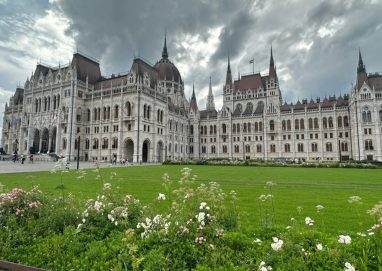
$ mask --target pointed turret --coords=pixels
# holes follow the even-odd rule
[[[166,33],[165,35],[164,46],[162,52],[162,58],[166,58],[167,60],[168,56],[167,46],[166,37]]]
[[[275,79],[273,80],[278,81],[276,69],[274,64],[273,53],[273,49],[271,45],[271,54],[270,58],[269,75],[269,79]]]
[[[214,98],[212,90],[211,76],[210,78],[209,89],[209,91],[207,99],[207,108],[205,108],[209,111],[211,111],[215,110]]]
[[[359,58],[357,70],[357,89],[360,89],[364,82],[367,82],[367,75],[365,66],[362,59],[361,51],[359,48]]]
[[[228,63],[226,77],[226,85],[228,85],[232,86],[232,77],[230,65],[230,58],[228,55]]]
[[[195,94],[194,85],[193,83],[193,90],[191,99],[190,104],[190,112],[191,110],[194,111],[196,113],[198,110],[198,108]]]
[[[366,72],[366,69],[364,64],[363,63],[361,52],[360,48],[359,50],[359,60],[358,62],[357,73]]]

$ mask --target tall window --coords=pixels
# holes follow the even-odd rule
[[[311,146],[311,151],[313,152],[317,152],[318,151],[318,147],[317,143],[312,143]]]
[[[288,153],[290,152],[290,144],[288,143],[284,145],[284,151]]]
[[[372,140],[365,140],[365,150],[373,150],[374,149],[373,146]]]
[[[319,127],[319,123],[318,118],[314,118],[314,129],[318,129]]]
[[[337,120],[337,124],[338,128],[342,128],[342,116],[338,116]]]
[[[323,129],[327,129],[328,125],[327,127],[327,119],[325,116],[322,121],[323,121]]]
[[[257,144],[256,149],[257,153],[261,153],[262,151],[262,145],[261,144]]]
[[[284,119],[282,122],[282,130],[285,131],[286,129],[286,122]]]
[[[248,153],[250,152],[250,145],[246,145],[245,148],[245,152]]]
[[[313,119],[311,118],[309,118],[308,122],[308,126],[309,130],[312,130],[313,128]]]
[[[287,120],[287,130],[290,131],[291,131],[291,120]]]
[[[297,148],[298,146],[297,150],[298,148],[298,152],[304,152],[304,145],[302,143],[298,143]]]
[[[333,151],[332,147],[332,143],[328,142],[327,144],[326,142],[326,152],[332,152]]]
[[[333,118],[331,117],[329,117],[328,122],[329,128],[333,128]]]
[[[276,145],[275,144],[271,144],[270,147],[270,151],[271,153],[275,153],[276,151]]]
[[[299,121],[297,118],[295,121],[295,130],[299,130]]]
[[[270,131],[274,131],[275,127],[274,120],[270,120],[269,125]]]
[[[304,120],[302,119],[300,119],[300,129],[303,130],[305,129],[304,124]]]
[[[362,113],[362,118],[364,123],[368,123],[371,122],[371,113],[370,109],[366,106],[365,106]]]
[[[341,151],[346,152],[348,151],[348,143],[346,142],[341,142]]]

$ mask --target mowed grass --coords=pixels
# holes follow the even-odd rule
[[[270,180],[278,185],[271,188],[274,196],[275,218],[277,224],[284,227],[291,224],[290,218],[294,216],[301,224],[307,215],[315,220],[315,227],[332,234],[354,234],[359,231],[365,232],[375,221],[365,212],[382,199],[382,170],[370,169],[312,168],[290,168],[219,166],[189,166],[197,176],[197,183],[214,181],[218,182],[226,193],[235,190],[238,196],[238,205],[240,212],[240,227],[246,230],[253,230],[261,226],[261,219],[260,204],[258,198],[261,194],[270,194],[269,189],[265,188],[265,183]],[[122,194],[131,194],[145,203],[154,203],[159,192],[165,192],[162,183],[162,175],[167,172],[172,180],[179,180],[181,170],[184,166],[172,166],[163,166],[121,167],[100,169],[104,182],[110,182],[116,190],[118,186]],[[40,172],[30,173],[0,174],[0,181],[7,191],[14,187],[20,187],[28,189],[37,184],[44,193],[52,197],[60,195],[62,191],[57,188],[61,182],[59,173]],[[82,200],[93,198],[102,191],[102,181],[95,178],[96,174],[93,170],[88,170],[84,178],[78,180],[78,174],[74,169],[63,175],[64,190],[65,194],[71,193],[78,198]],[[362,205],[348,203],[349,196],[356,196],[362,197]],[[321,212],[317,214],[316,207],[319,203],[325,207]],[[117,176],[110,180],[111,172],[116,172]],[[303,208],[301,214],[296,210],[299,205]]]

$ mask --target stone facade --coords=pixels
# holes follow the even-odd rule
[[[220,111],[216,111],[211,83],[205,110],[198,110],[194,89],[190,101],[185,97],[183,80],[176,66],[169,60],[165,41],[162,57],[154,66],[139,58],[135,58],[129,73],[102,77],[98,61],[76,52],[71,62],[65,66],[54,67],[38,64],[35,71],[25,83],[24,88],[18,88],[5,108],[1,145],[8,154],[16,151],[20,154],[39,153],[55,153],[74,160],[79,153],[80,160],[100,160],[125,159],[131,162],[161,162],[165,160],[211,159],[209,158],[284,160],[382,160],[381,138],[382,126],[382,74],[367,74],[360,52],[355,85],[347,95],[313,100],[306,99],[293,104],[283,102],[272,51],[268,75],[254,74],[243,76],[234,81],[232,77],[229,59],[223,93],[223,106]]]

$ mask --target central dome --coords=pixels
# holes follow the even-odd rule
[[[162,52],[162,59],[157,62],[154,67],[158,70],[158,72],[159,80],[163,80],[177,82],[182,82],[181,76],[176,66],[168,59],[168,55],[166,43],[166,38],[165,38],[163,51]]]

